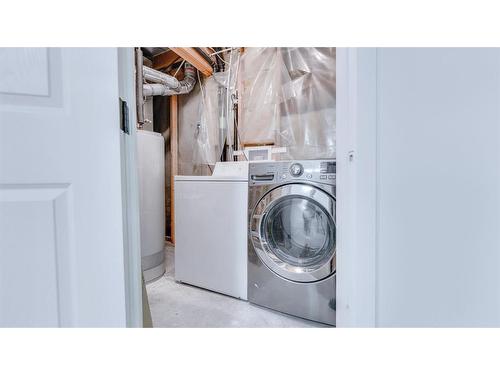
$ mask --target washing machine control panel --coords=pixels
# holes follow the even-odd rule
[[[336,177],[336,164],[335,160],[306,160],[302,161],[279,161],[251,162],[249,165],[249,185],[264,185],[277,184],[295,180],[307,180],[326,183],[335,183]]]

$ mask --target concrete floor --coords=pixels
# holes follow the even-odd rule
[[[283,327],[327,327],[321,324],[297,318],[254,305],[244,301],[196,287],[175,282],[174,277],[174,248],[166,246],[166,271],[165,275],[147,285],[147,290],[153,323],[153,327]]]

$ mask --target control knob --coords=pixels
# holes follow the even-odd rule
[[[298,177],[302,175],[303,171],[303,166],[299,163],[295,163],[290,166],[290,174],[295,177]]]

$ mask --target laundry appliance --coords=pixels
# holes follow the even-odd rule
[[[248,196],[248,300],[255,304],[300,317],[331,325],[336,325],[336,160],[305,160],[303,161],[282,161],[254,162],[249,164]]]
[[[247,299],[247,230],[248,162],[217,162],[212,176],[175,176],[175,280],[245,300]]]

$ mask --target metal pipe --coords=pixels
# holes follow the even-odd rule
[[[180,86],[180,82],[174,77],[156,70],[148,67],[144,65],[143,70],[145,80],[150,82],[157,83],[167,86],[171,89],[178,89]]]
[[[153,84],[144,84],[143,87],[144,96],[149,97],[149,96],[153,96],[164,95],[164,94],[168,89],[165,85],[157,83]]]
[[[144,105],[143,82],[143,56],[142,51],[139,47],[135,49],[136,67],[136,102],[137,122],[141,127],[144,123]]]
[[[196,69],[191,65],[186,62],[184,70],[184,79],[179,82],[176,78],[169,75],[144,66],[144,70],[148,75],[147,80],[157,83],[147,84],[143,85],[144,96],[155,96],[159,95],[166,96],[186,94],[192,91],[196,83],[196,77],[195,79]],[[170,82],[173,79],[177,84],[173,87],[166,82]]]

